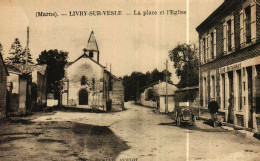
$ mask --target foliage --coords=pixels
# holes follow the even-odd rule
[[[181,88],[195,86],[199,84],[199,71],[198,64],[197,47],[196,49],[195,45],[189,44],[183,43],[185,44],[178,44],[174,49],[169,51],[169,56],[171,60],[174,64],[173,65],[176,70],[176,73],[179,78],[180,78],[180,82],[177,85],[178,88]]]
[[[134,100],[138,99],[138,96],[139,98],[141,92],[143,92],[145,86],[146,86],[152,83],[160,81],[165,81],[166,77],[165,70],[161,72],[160,72],[156,69],[155,69],[150,73],[151,72],[146,72],[145,74],[141,72],[131,72],[133,73],[129,76],[124,76],[123,79],[125,101]],[[171,78],[171,73],[168,71],[167,75],[168,79],[168,80],[171,84],[170,76]]]
[[[15,38],[15,39],[9,51],[9,55],[6,59],[6,63],[11,64],[25,64],[26,62],[26,49],[23,49],[20,42],[18,38]],[[28,63],[34,63],[32,62],[32,58],[29,50],[28,55]]]
[[[159,99],[159,95],[157,91],[153,88],[148,89],[148,93],[147,91],[148,96],[148,100],[153,100],[154,101]]]
[[[59,52],[56,48],[55,50],[51,50],[47,51],[46,50],[42,51],[38,58],[37,59],[38,64],[47,64],[47,93],[53,93],[53,91],[56,96],[59,94],[59,87],[60,81],[64,76],[64,69],[65,65],[67,62],[68,52],[60,51]]]

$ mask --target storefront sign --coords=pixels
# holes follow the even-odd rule
[[[224,73],[237,70],[241,69],[241,63],[233,65],[230,66],[226,66],[221,68],[219,68],[219,73]]]

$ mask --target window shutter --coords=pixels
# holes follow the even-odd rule
[[[206,47],[205,45],[206,48],[206,54],[205,52],[206,59],[206,63],[208,59],[208,36],[206,34],[205,40],[206,38],[205,43]]]
[[[226,39],[227,41],[226,37],[226,33],[227,29],[226,26],[227,28],[226,22],[224,22],[223,27],[223,41],[224,51],[224,55],[226,53],[227,49],[227,42]]]
[[[203,54],[203,40],[200,40],[200,50],[201,64],[202,64],[204,59]]]
[[[245,41],[244,40],[244,10],[241,10],[240,13],[240,46],[243,46]]]
[[[231,20],[231,50],[234,50],[235,48],[235,40],[234,35],[235,37],[234,30],[234,15],[232,15]]]
[[[211,37],[209,33],[208,36],[208,49],[207,47],[208,55],[208,59],[211,59],[211,49],[210,51],[211,47]]]
[[[252,42],[256,41],[256,4],[257,3],[253,2],[251,4],[251,40]]]
[[[214,47],[214,58],[216,58],[216,29],[214,29],[213,34],[214,32],[213,36],[214,38],[213,37]]]

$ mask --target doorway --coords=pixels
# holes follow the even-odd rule
[[[229,86],[229,97],[228,104],[229,102],[228,107],[228,123],[233,123],[234,117],[234,99],[233,92],[234,94],[233,81],[233,72],[228,72]]]
[[[81,91],[80,89],[79,96],[79,105],[88,105],[88,94],[87,90],[83,89]]]
[[[252,67],[247,67],[246,69],[247,73],[248,87],[248,127],[251,128],[253,127],[253,107],[252,109],[253,102],[252,93],[253,95],[252,82]]]

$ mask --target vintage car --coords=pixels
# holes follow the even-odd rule
[[[175,110],[174,114],[175,116],[175,122],[177,126],[179,126],[183,123],[187,123],[191,125],[195,125],[196,121],[196,117],[194,113],[190,108],[186,107],[182,107],[184,106],[180,107],[176,107]]]

